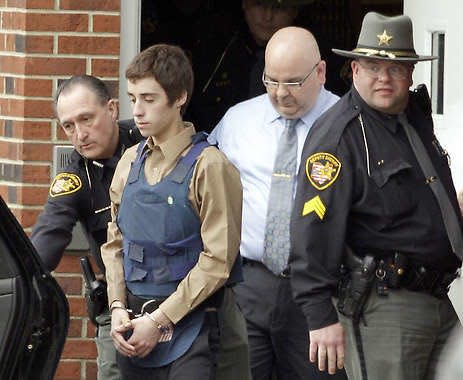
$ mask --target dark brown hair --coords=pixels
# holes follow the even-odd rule
[[[166,93],[170,104],[172,104],[181,97],[183,92],[187,91],[187,100],[180,110],[182,116],[190,100],[192,95],[194,79],[192,67],[188,58],[182,49],[178,46],[163,44],[156,44],[140,52],[132,61],[126,69],[125,75],[128,80],[133,81],[149,77],[153,77],[159,83]]]

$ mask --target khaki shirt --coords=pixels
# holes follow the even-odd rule
[[[201,222],[201,235],[204,248],[197,263],[180,283],[177,288],[160,306],[161,311],[175,324],[226,283],[239,250],[241,226],[242,189],[238,171],[216,147],[207,147],[198,157],[189,188],[189,199]],[[110,190],[112,220],[108,224],[108,239],[101,249],[102,258],[106,268],[106,277],[108,284],[108,298],[109,304],[116,300],[121,300],[126,306],[126,287],[124,278],[122,236],[116,224],[117,213],[121,200],[123,191],[132,163],[135,159],[137,146],[127,150],[119,162],[113,178]],[[195,132],[192,123],[185,123],[185,130],[157,146],[152,138],[148,138],[146,149],[150,151],[146,159],[144,169],[146,178],[149,184],[156,184],[174,168],[179,160],[191,147],[191,137]],[[157,216],[153,215],[153,221]]]

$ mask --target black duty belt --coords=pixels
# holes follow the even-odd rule
[[[439,298],[443,298],[447,296],[450,285],[455,279],[459,275],[458,271],[452,272],[445,272],[402,258],[406,256],[396,252],[394,255],[388,258],[378,260],[376,272],[376,277],[379,291],[383,284],[392,289],[399,288],[404,288],[408,290],[427,293]]]
[[[388,289],[398,289],[403,288],[408,290],[427,293],[439,298],[446,297],[450,285],[453,281],[459,275],[458,271],[450,272],[440,271],[409,259],[408,255],[398,252],[394,252],[388,255],[381,254],[379,257],[374,254],[370,254],[360,257],[355,254],[351,255],[347,267],[353,268],[365,265],[366,260],[369,256],[373,260],[375,269],[375,274],[374,278],[378,295],[387,295]]]
[[[248,265],[252,267],[254,266],[263,268],[273,274],[263,263],[259,261],[253,260],[243,257],[242,256],[242,261],[243,265]],[[290,268],[286,267],[287,268],[283,269],[279,276],[281,278],[289,279],[291,277]]]

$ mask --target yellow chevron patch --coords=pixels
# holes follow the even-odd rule
[[[302,216],[305,216],[313,212],[315,212],[320,219],[322,221],[324,217],[326,212],[326,207],[321,199],[319,195],[317,195],[317,196],[306,202],[305,203],[302,212]]]

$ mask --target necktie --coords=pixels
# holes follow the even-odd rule
[[[298,121],[286,119],[285,127],[278,144],[271,184],[264,239],[264,247],[263,262],[274,274],[279,274],[286,268],[290,249],[290,241],[289,230],[291,210],[292,210],[294,184],[296,171],[297,151],[297,135],[295,125]]]
[[[415,155],[425,176],[426,180],[434,194],[440,207],[446,231],[454,253],[458,256],[463,259],[463,236],[458,218],[454,208],[452,205],[447,192],[439,178],[430,158],[420,138],[415,129],[409,124],[405,114],[399,115],[399,121],[402,125]]]

